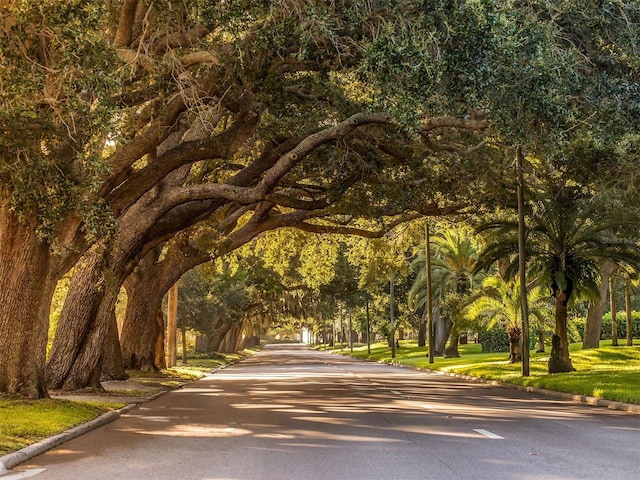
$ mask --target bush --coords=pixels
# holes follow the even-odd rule
[[[611,338],[612,331],[611,318],[611,311],[603,315],[600,339],[603,340]],[[617,330],[618,338],[626,338],[626,313],[620,310],[617,314]],[[640,338],[640,312],[636,311],[632,311],[632,333],[634,338]],[[575,319],[577,328],[579,331],[581,339],[584,339],[584,334],[586,319],[585,317],[579,317]]]
[[[497,325],[492,328],[479,331],[478,336],[478,342],[481,344],[483,353],[498,352],[509,352],[509,341],[506,329],[503,325]]]
[[[600,339],[610,339],[612,334],[612,324],[611,313],[607,312],[603,317],[601,335]],[[626,313],[622,311],[617,313],[616,319],[617,321],[617,332],[618,338],[625,338],[627,333],[626,330]],[[640,337],[640,312],[632,311],[632,331],[633,337],[637,338]]]

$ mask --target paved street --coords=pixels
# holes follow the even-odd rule
[[[538,396],[519,391],[463,381],[451,377],[365,362],[314,351],[301,346],[271,346],[252,358],[144,404],[115,421],[67,443],[14,469],[37,480],[103,479],[206,480],[329,480],[489,479],[494,480],[640,480],[640,416]]]

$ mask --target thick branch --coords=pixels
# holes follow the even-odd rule
[[[371,115],[359,113],[350,117],[337,125],[308,136],[287,154],[280,158],[276,164],[266,173],[258,185],[258,189],[266,193],[274,187],[280,180],[287,173],[299,162],[315,149],[320,146],[336,140],[343,137],[359,127],[370,124],[388,125],[390,121],[388,116],[383,114]]]

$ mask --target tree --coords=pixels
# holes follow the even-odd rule
[[[521,318],[520,287],[517,281],[504,282],[499,276],[490,276],[483,281],[482,286],[474,296],[477,297],[466,307],[465,314],[475,320],[481,321],[487,329],[500,324],[505,327],[508,335],[510,352],[509,363],[522,362],[521,341]],[[529,313],[533,326],[538,334],[538,351],[544,351],[544,332],[550,324],[551,315],[547,296],[538,285],[528,290]]]
[[[597,298],[599,283],[598,259],[605,259],[617,264],[628,265],[637,268],[640,264],[640,249],[635,242],[616,234],[616,227],[624,226],[627,221],[614,218],[602,210],[597,198],[586,196],[575,188],[565,185],[556,185],[551,189],[538,192],[528,219],[526,252],[529,271],[532,276],[538,277],[540,284],[549,288],[555,300],[555,330],[552,340],[552,349],[548,364],[549,373],[568,372],[574,370],[570,358],[567,325],[568,305],[579,298]],[[508,273],[513,276],[517,271],[517,253],[516,222],[505,220],[485,223],[478,228],[479,232],[494,232],[479,259],[478,266],[488,268],[500,259],[509,259]]]
[[[449,338],[449,345],[444,352],[446,356],[459,356],[458,347],[458,338],[465,327],[465,320],[464,309],[471,299],[470,295],[473,287],[477,285],[481,278],[475,271],[478,256],[476,248],[471,239],[460,229],[450,229],[441,234],[432,236],[432,249],[434,257],[432,261],[432,280],[434,296],[438,298],[437,307],[440,311],[440,315],[434,316],[434,320],[443,320],[436,322],[436,331],[444,329],[445,335],[437,335],[435,352],[442,353],[445,341]],[[413,263],[419,269],[410,293],[410,301],[414,308],[425,308],[426,302],[426,271],[424,254],[422,251],[416,258]]]

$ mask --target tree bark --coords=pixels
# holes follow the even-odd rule
[[[106,340],[103,344],[103,354],[104,358],[102,366],[100,379],[101,381],[114,380],[125,380],[129,377],[125,370],[122,355],[121,345],[119,339],[117,322],[114,308],[109,316],[108,327],[108,332]]]
[[[35,224],[27,222],[22,224],[6,207],[0,207],[0,289],[0,350],[2,357],[0,364],[0,393],[19,394],[31,398],[39,398],[48,397],[45,379],[45,358],[50,305],[58,278],[51,270],[51,254],[48,247],[37,238]]]
[[[599,299],[590,303],[588,308],[582,349],[599,348],[599,344],[601,333],[602,320],[607,304],[607,293],[609,284],[609,280],[616,268],[615,264],[609,261],[603,260],[599,262],[601,281],[599,288]]]
[[[618,340],[617,323],[617,307],[616,300],[615,281],[615,277],[611,276],[609,281],[610,281],[609,291],[610,295],[611,324],[612,333],[611,334],[612,346],[619,346]]]
[[[456,329],[452,329],[450,335],[449,343],[443,355],[447,358],[459,358],[460,354],[458,349],[459,341],[459,333]]]
[[[521,335],[522,329],[516,325],[511,327],[507,328],[507,333],[509,341],[509,348],[510,352],[509,361],[510,364],[522,362],[523,359],[522,354]]]
[[[558,290],[555,295],[555,332],[552,338],[552,348],[548,364],[548,373],[570,372],[574,370],[569,354],[569,348],[567,324],[568,313],[567,308],[567,304],[568,300],[565,292]]]
[[[440,356],[444,355],[446,343],[450,336],[453,326],[453,322],[449,319],[440,315],[439,308],[434,308],[435,311],[433,317],[435,332],[435,345],[434,352],[435,356]]]
[[[60,317],[47,366],[47,381],[49,388],[55,389],[72,390],[87,388],[102,389],[100,381],[105,353],[105,348],[110,348],[115,356],[119,349],[112,345],[107,347],[115,306],[122,281],[106,264],[103,248],[96,244],[84,257],[75,269]]]
[[[158,371],[166,366],[166,362],[164,358],[164,323],[161,308],[164,291],[160,291],[156,282],[157,278],[152,275],[157,272],[152,268],[153,264],[157,259],[158,251],[154,251],[143,258],[132,274],[125,280],[124,285],[127,292],[127,307],[121,335],[121,343],[125,368],[134,370],[149,371]],[[159,338],[162,342],[161,355],[157,354],[160,346]],[[161,356],[162,362],[158,363]]]
[[[539,353],[544,353],[545,351],[545,333],[543,328],[539,328],[537,331],[537,345],[536,352]]]

